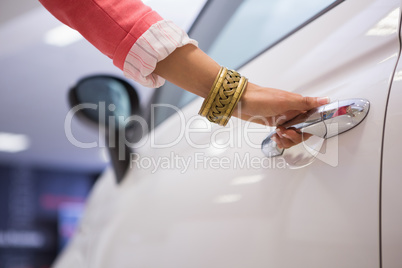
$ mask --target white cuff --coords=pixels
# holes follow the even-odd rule
[[[126,77],[132,79],[145,86],[153,88],[160,87],[165,83],[165,79],[153,73],[158,62],[164,59],[177,48],[189,44],[198,46],[198,42],[188,37],[187,33],[177,26],[171,21],[162,20],[152,25],[133,45],[126,57],[123,70]]]

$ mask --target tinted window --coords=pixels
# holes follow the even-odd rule
[[[307,1],[293,0],[244,0],[236,11],[226,24],[219,35],[208,50],[208,54],[219,63],[230,68],[236,68],[248,61],[259,53],[285,36],[336,1],[334,0],[311,0]]]

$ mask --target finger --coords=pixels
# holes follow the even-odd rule
[[[282,138],[281,140],[280,138],[280,142],[281,144],[283,149],[288,149],[296,145],[292,140],[286,138]]]
[[[292,128],[285,129],[285,136],[286,136],[290,139],[297,143],[306,141],[307,140],[314,135],[312,135],[312,134],[300,131],[299,129],[296,129],[292,127]],[[301,142],[300,140],[301,138]]]
[[[290,148],[290,147],[301,143],[309,139],[309,138],[314,135],[307,133],[302,133],[297,130],[293,128],[286,129],[282,127],[278,127],[276,131],[277,131],[278,135],[281,139],[280,140],[281,144],[286,148]]]
[[[290,129],[278,128],[277,131],[277,133],[281,133],[278,135],[280,136],[284,139],[287,139],[293,143],[293,145],[298,144],[304,141],[304,139],[303,134],[298,132],[294,129]]]
[[[280,142],[283,148],[286,149],[287,149],[297,144],[291,139],[289,139],[288,134],[285,132],[289,132],[278,128],[276,131],[277,134],[279,138],[278,142]],[[294,132],[293,130],[292,132]]]
[[[281,149],[283,148],[283,144],[282,144],[281,140],[277,134],[274,134],[271,138],[277,145],[278,148]]]

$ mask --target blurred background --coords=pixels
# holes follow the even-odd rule
[[[66,118],[69,108],[67,94],[70,88],[82,77],[97,74],[108,74],[123,78],[122,72],[113,65],[111,60],[96,50],[76,32],[61,24],[35,0],[1,0],[0,5],[0,204],[0,267],[12,268],[49,267],[73,233],[84,207],[87,196],[98,177],[108,165],[108,158],[106,150],[98,147],[89,149],[75,147],[66,137],[65,125],[71,126],[73,137],[81,142],[98,142],[101,138],[96,130],[75,119],[70,124]],[[207,0],[188,1],[184,0],[144,0],[165,18],[172,20],[182,28],[188,30]],[[139,94],[141,103],[146,103],[153,93],[153,89],[144,88],[134,82],[130,82]]]

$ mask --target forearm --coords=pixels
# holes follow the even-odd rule
[[[165,59],[159,62],[156,67],[154,73],[164,78],[174,84],[184,89],[204,98],[207,96],[216,77],[221,66],[212,59],[200,49],[192,45],[186,45],[178,48]]]

